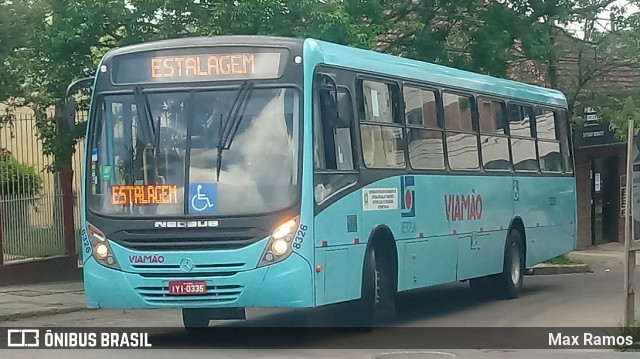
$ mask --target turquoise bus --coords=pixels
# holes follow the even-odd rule
[[[378,319],[393,316],[397,294],[443,283],[468,280],[473,290],[504,298],[517,298],[523,284],[523,275],[529,267],[576,248],[576,188],[566,98],[557,91],[317,40],[258,36],[225,36],[166,40],[113,49],[101,60],[95,76],[70,84],[65,110],[69,119],[75,116],[73,93],[84,86],[92,86],[83,173],[82,214],[83,269],[87,303],[90,308],[181,308],[186,328],[209,326],[211,319],[244,319],[246,307],[309,308],[344,302],[354,326],[373,327]]]

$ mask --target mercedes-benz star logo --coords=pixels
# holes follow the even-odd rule
[[[193,262],[191,258],[185,258],[181,260],[180,265],[180,269],[184,272],[191,272],[194,268]]]

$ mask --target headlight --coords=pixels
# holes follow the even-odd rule
[[[285,254],[288,250],[289,248],[289,244],[283,239],[278,239],[272,243],[271,249],[276,256],[281,256]]]
[[[298,227],[299,217],[295,217],[286,221],[275,229],[270,237],[260,262],[259,267],[279,262],[287,258],[292,252],[292,244],[295,232]]]
[[[98,259],[106,259],[109,253],[109,248],[103,243],[99,243],[94,249],[96,257],[100,258]]]
[[[107,267],[118,269],[120,268],[118,263],[108,242],[105,235],[96,227],[89,223],[87,223],[87,230],[92,250],[93,250],[93,255],[97,262]]]

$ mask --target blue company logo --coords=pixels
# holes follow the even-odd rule
[[[401,210],[402,208],[401,217],[415,217],[415,180],[414,176],[402,176],[401,179]]]
[[[189,186],[189,213],[206,214],[214,214],[218,211],[217,204],[217,183],[191,183]]]

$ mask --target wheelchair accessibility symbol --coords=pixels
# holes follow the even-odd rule
[[[190,213],[213,214],[217,212],[217,184],[213,183],[192,183],[189,190],[190,206]]]

